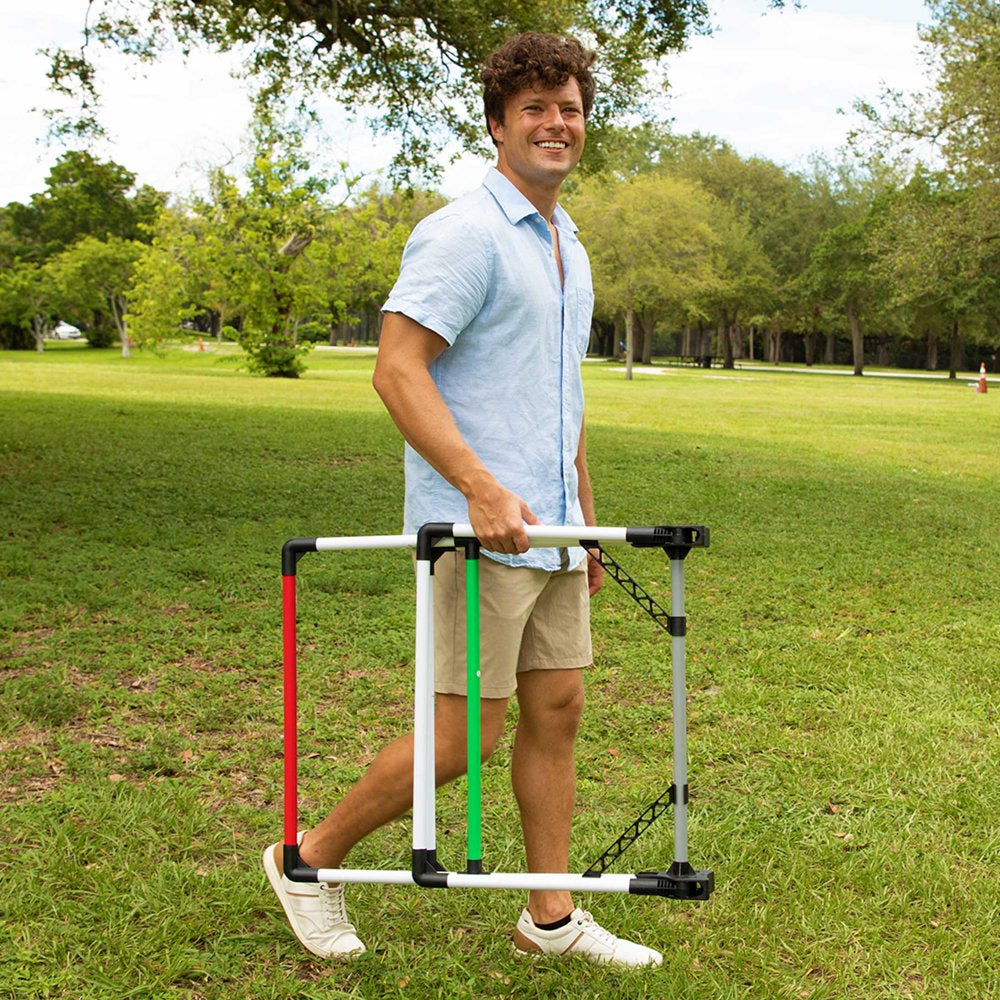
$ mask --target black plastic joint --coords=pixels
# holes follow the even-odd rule
[[[295,576],[298,562],[304,554],[316,551],[316,538],[295,538],[287,541],[282,548],[282,576]]]
[[[672,805],[676,805],[678,801],[677,786],[675,785],[671,785],[669,791],[669,803]],[[687,805],[690,800],[690,794],[689,785],[685,784],[682,789],[683,804]]]
[[[424,849],[414,849],[412,853],[412,876],[415,883],[419,886],[427,888],[447,888],[447,873],[439,867],[436,857],[435,852]]]
[[[433,564],[442,551],[435,543],[444,538],[453,538],[454,523],[436,522],[427,522],[417,531],[416,557],[418,561],[429,561]]]
[[[667,621],[667,631],[673,637],[682,637],[686,636],[686,616],[668,616]]]
[[[676,805],[678,801],[677,790],[677,786],[673,783],[668,790],[668,800],[671,805]],[[689,785],[685,784],[682,790],[683,802],[686,806],[690,800]]]
[[[283,872],[289,880],[297,882],[318,882],[318,869],[308,867],[301,862],[298,845],[283,844]]]
[[[484,869],[482,859],[468,859],[467,861],[466,874],[472,874],[477,875],[484,874],[485,870]]]
[[[481,546],[477,538],[470,538],[464,540],[462,547],[464,551],[464,556],[466,560],[478,560],[480,557]]]
[[[707,900],[714,889],[714,873],[709,870],[696,870],[687,862],[678,862],[674,861],[669,870],[659,872],[651,871],[639,872],[630,881],[628,890],[631,894],[660,896],[666,898],[696,900]]]
[[[707,527],[699,525],[681,525],[673,526],[635,527],[626,529],[626,541],[634,547],[657,548],[683,550],[685,555],[692,547],[707,547],[709,543],[709,532]]]

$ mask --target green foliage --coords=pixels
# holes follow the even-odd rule
[[[224,51],[236,49],[247,52],[245,72],[259,83],[259,105],[267,106],[277,95],[329,93],[351,110],[369,113],[372,130],[397,135],[400,145],[394,168],[396,177],[432,176],[439,171],[434,155],[457,136],[468,149],[488,149],[477,76],[484,57],[512,33],[529,30],[576,34],[597,46],[601,59],[598,99],[594,115],[590,162],[596,167],[603,165],[600,137],[605,125],[642,104],[648,67],[681,48],[690,34],[710,31],[710,11],[705,0],[626,0],[613,4],[600,0],[529,0],[499,5],[473,0],[415,5],[409,0],[391,0],[375,5],[353,0],[331,3],[309,0],[95,0],[88,14],[87,44],[117,49],[143,61],[153,61],[162,47],[176,41],[183,50],[202,43]],[[51,109],[57,131],[75,134],[100,130],[97,73],[88,48],[50,50],[52,88],[63,98],[79,97],[79,103]],[[785,7],[785,0],[759,0],[761,9]]]
[[[62,315],[94,317],[88,333],[88,341],[92,347],[107,347],[116,339],[120,340],[124,352],[128,354],[128,336],[126,326],[127,298],[133,279],[135,264],[141,250],[137,242],[111,237],[104,241],[88,235],[53,258],[46,267]],[[112,325],[102,322],[105,316],[110,317]]]
[[[152,221],[165,199],[164,195],[145,185],[135,189],[136,175],[113,161],[101,161],[84,151],[71,151],[63,154],[50,170],[44,191],[32,196],[28,204],[10,203],[6,208],[14,255],[20,259],[41,262],[68,248],[84,237],[105,240],[113,238],[129,241],[143,239],[143,228]]]
[[[0,271],[0,322],[10,329],[10,347],[28,347],[27,338],[18,336],[17,331],[30,331],[32,342],[37,351],[43,351],[43,340],[53,324],[58,308],[48,266],[27,262],[13,264]]]
[[[593,181],[580,188],[568,205],[591,257],[598,311],[613,315],[631,311],[639,316],[648,335],[659,318],[685,323],[703,313],[704,305],[719,283],[719,260],[724,248],[712,222],[714,208],[706,194],[696,185],[678,178],[646,175],[623,181]],[[648,351],[642,351],[645,361],[649,360]]]
[[[177,336],[180,324],[202,314],[212,317],[214,332],[228,331],[245,349],[250,370],[265,375],[294,378],[304,370],[304,356],[312,342],[334,339],[334,326],[377,314],[396,277],[403,248],[414,223],[444,201],[421,190],[387,193],[375,186],[353,194],[349,203],[332,205],[325,196],[325,186],[310,178],[305,163],[270,152],[257,157],[247,173],[247,191],[222,171],[213,173],[209,198],[190,198],[162,211],[152,230],[152,240],[138,260],[129,321],[138,344],[156,346]]]
[[[883,270],[899,283],[900,297],[930,319],[977,327],[980,315],[996,314],[996,277],[1000,272],[1000,10],[991,0],[930,0],[931,20],[920,30],[930,87],[914,95],[887,90],[877,104],[858,102],[855,106],[869,119],[868,133],[854,137],[861,147],[867,142],[884,153],[918,154],[927,143],[935,144],[947,167],[941,177],[918,167],[909,185],[892,204],[901,216],[894,220],[887,212],[880,223],[877,241],[884,257]],[[1000,342],[1000,331],[994,322],[986,331],[977,331],[995,346]]]
[[[875,253],[876,266],[884,276],[895,302],[910,309],[923,325],[946,330],[954,324],[962,324],[968,332],[987,332],[984,323],[995,302],[998,289],[998,273],[986,265],[980,245],[968,238],[977,202],[968,188],[959,188],[945,175],[918,170],[904,188],[888,194],[874,206],[874,220],[869,242]]]

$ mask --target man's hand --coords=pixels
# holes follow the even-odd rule
[[[587,557],[588,593],[591,598],[600,590],[603,584],[604,575],[605,571],[603,565],[595,558],[588,553]]]
[[[488,472],[476,487],[467,494],[470,523],[483,548],[493,552],[508,554],[521,554],[529,549],[530,541],[524,529],[525,524],[539,524],[538,520],[526,503],[517,495],[501,486]]]

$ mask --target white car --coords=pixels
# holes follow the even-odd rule
[[[71,324],[60,321],[54,328],[52,332],[52,338],[61,340],[82,339],[82,333],[80,329]]]

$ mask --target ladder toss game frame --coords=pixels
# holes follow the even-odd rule
[[[299,882],[414,884],[425,888],[553,889],[594,892],[617,892],[696,900],[708,899],[715,886],[713,871],[693,869],[688,857],[688,797],[686,715],[686,619],[684,609],[684,561],[691,549],[708,547],[709,531],[703,525],[666,525],[653,527],[525,526],[532,547],[582,546],[671,637],[673,741],[672,783],[584,873],[490,872],[483,869],[481,814],[478,599],[480,546],[469,524],[428,523],[415,534],[300,538],[288,540],[282,550],[283,638],[283,864],[286,877]],[[306,553],[405,548],[416,550],[416,604],[414,686],[414,764],[411,868],[407,870],[331,868],[312,868],[301,862],[298,846],[298,765],[296,580],[298,563]],[[460,551],[466,558],[468,783],[467,788],[467,857],[464,871],[448,871],[440,865],[436,852],[434,757],[434,665],[433,612],[434,562],[446,551]],[[623,874],[607,873],[609,867],[659,815],[670,808],[674,809],[674,860],[667,870]],[[662,549],[670,559],[671,605],[669,614],[606,552],[607,546]]]

